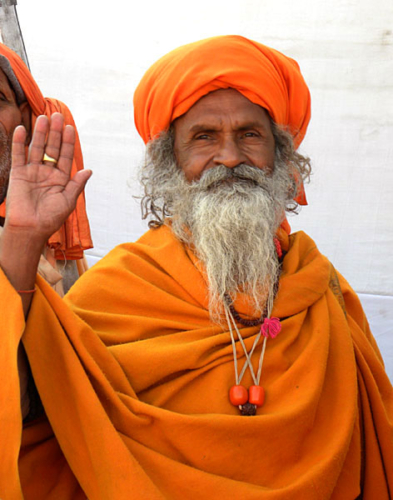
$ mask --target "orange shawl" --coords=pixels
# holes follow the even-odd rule
[[[387,500],[393,496],[393,392],[358,299],[345,281],[340,276],[341,291],[333,268],[306,234],[281,235],[287,252],[273,313],[282,319],[283,330],[276,339],[268,341],[262,378],[267,400],[255,417],[241,417],[228,400],[228,390],[234,382],[233,357],[229,333],[211,323],[207,309],[206,286],[191,257],[166,226],[146,233],[137,243],[121,245],[79,279],[64,302],[39,278],[23,340],[47,416],[27,426],[22,432],[16,366],[16,349],[24,328],[20,299],[4,277],[0,277],[1,292],[8,295],[7,305],[0,301],[3,337],[0,353],[0,424],[1,442],[0,469],[0,498],[9,499],[34,499],[163,499],[237,498],[278,500],[291,499],[313,500],[357,498],[361,491],[365,500]],[[242,328],[248,350],[259,328]],[[244,361],[242,350],[238,345],[238,356]]]
[[[83,157],[79,138],[71,112],[65,104],[55,99],[48,98],[44,98],[39,88],[28,69],[18,55],[4,45],[0,43],[0,53],[7,58],[25,94],[27,100],[31,108],[32,118],[31,128],[33,130],[36,118],[40,115],[45,115],[49,117],[55,112],[60,112],[64,115],[65,123],[73,126],[76,131],[76,141],[74,157],[71,174],[72,176],[78,171],[83,169]],[[79,197],[75,210],[70,215],[64,224],[55,234],[51,236],[48,242],[49,246],[55,250],[56,259],[81,259],[83,256],[83,251],[92,247],[92,243],[87,215],[86,213],[84,192]],[[0,216],[5,217],[5,201],[0,207]]]

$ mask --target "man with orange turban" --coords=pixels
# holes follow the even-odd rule
[[[30,132],[33,128],[38,115],[45,115],[49,117],[56,111],[60,112],[64,115],[66,123],[76,127],[71,113],[65,104],[57,100],[44,97],[28,69],[18,55],[4,45],[0,43],[0,81],[3,103],[0,109],[0,130],[1,152],[0,179],[0,232],[3,225],[6,209],[5,201],[11,164],[11,147],[13,131],[20,124],[24,125],[27,131],[26,147],[29,143],[31,138]],[[85,266],[82,251],[92,247],[89,225],[86,212],[83,193],[77,203],[75,209],[64,223],[54,234],[49,237],[39,264],[39,272],[56,290],[60,295],[64,294],[63,289],[67,290],[79,274],[83,273]],[[83,169],[83,159],[79,140],[77,137],[72,172]]]
[[[393,497],[393,391],[361,307],[352,289],[304,233],[290,234],[284,213],[304,201],[302,183],[309,175],[309,160],[295,151],[306,131],[310,113],[309,93],[296,63],[278,52],[239,36],[211,38],[179,48],[158,61],[144,76],[135,94],[135,122],[148,147],[141,178],[146,192],[141,205],[151,229],[135,243],[121,244],[80,279],[63,301],[38,277],[31,263],[16,264],[16,238],[28,243],[36,259],[43,241],[67,216],[90,174],[79,171],[69,182],[74,134],[69,126],[62,131],[62,115],[37,120],[32,148],[26,162],[23,145],[27,134],[21,126],[15,130],[7,217],[0,255],[0,288],[9,298],[6,309],[1,303],[2,331],[0,401],[0,498],[30,499],[187,499],[216,498],[338,500],[357,498],[387,500]],[[16,354],[21,336],[45,413],[22,427]],[[45,153],[59,161],[56,169],[42,161]]]

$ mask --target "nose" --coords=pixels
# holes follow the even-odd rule
[[[245,162],[244,156],[235,138],[227,136],[221,139],[217,147],[217,150],[214,159],[215,165],[225,165],[226,167],[231,169],[236,167],[240,164]]]

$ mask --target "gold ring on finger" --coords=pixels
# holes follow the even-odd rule
[[[52,163],[57,164],[58,160],[55,159],[51,157],[45,153],[44,152],[43,160],[41,161],[45,162],[49,162]]]

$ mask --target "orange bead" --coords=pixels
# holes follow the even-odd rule
[[[248,400],[248,392],[246,388],[240,385],[234,385],[236,386],[232,386],[229,392],[229,398],[231,403],[235,406],[237,406],[245,404]]]
[[[263,387],[254,385],[249,388],[249,403],[256,405],[257,407],[261,407],[263,405],[265,397],[265,393]]]

